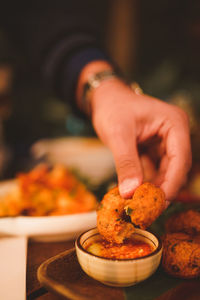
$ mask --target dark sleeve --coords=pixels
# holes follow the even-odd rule
[[[61,98],[73,101],[76,82],[81,69],[89,62],[97,59],[110,60],[104,49],[104,36],[107,14],[109,7],[109,1],[104,0],[99,2],[92,0],[47,0],[37,0],[33,1],[18,1],[16,6],[11,5],[12,8],[8,18],[5,22],[10,31],[12,38],[26,56],[28,62],[38,70],[38,77],[42,76],[47,86],[51,88]]]

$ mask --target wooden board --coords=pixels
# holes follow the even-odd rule
[[[122,299],[131,300],[151,300],[155,299],[164,300],[175,300],[179,299],[184,300],[196,300],[200,299],[200,279],[190,280],[183,280],[174,278],[166,274],[160,267],[155,274],[148,279],[132,287],[124,288],[109,287],[87,276],[82,270],[77,259],[75,249],[73,248],[49,259],[40,266],[38,270],[38,278],[41,284],[54,293],[65,299],[82,300],[87,300],[91,299],[100,300],[124,300]]]
[[[43,285],[48,289],[53,292],[68,299],[85,300],[91,299],[100,300],[113,300],[121,300],[125,299],[124,290],[121,288],[108,287],[86,275],[82,270],[78,262],[76,255],[75,249],[71,249],[64,252],[46,261],[39,267],[37,275],[40,282]]]

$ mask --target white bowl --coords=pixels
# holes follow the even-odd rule
[[[97,228],[94,228],[81,234],[76,241],[75,245],[77,254],[78,260],[83,270],[91,277],[107,285],[113,286],[124,287],[134,285],[148,278],[155,272],[158,267],[160,263],[162,252],[162,244],[161,240],[151,233],[140,229],[136,229],[135,234],[135,239],[141,240],[150,244],[154,249],[152,253],[144,257],[133,259],[119,259],[105,258],[89,253],[86,249],[88,245],[100,239],[100,235]]]
[[[45,155],[47,161],[53,164],[62,164],[68,167],[68,168],[76,170],[79,174],[88,180],[90,184],[95,186],[100,184],[105,181],[110,179],[115,173],[115,166],[113,157],[111,152],[99,139],[91,137],[69,137],[67,138],[47,139],[41,140],[35,143],[32,147],[32,154],[37,160]]]

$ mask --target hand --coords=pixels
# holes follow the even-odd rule
[[[113,154],[116,166],[118,176],[119,188],[121,196],[127,198],[132,195],[136,187],[142,183],[143,179],[143,171],[139,154],[137,149],[141,144],[145,144],[150,141],[150,150],[154,148],[153,155],[157,154],[157,158],[159,163],[153,182],[162,188],[168,201],[172,200],[176,195],[181,187],[185,183],[191,164],[191,152],[189,128],[187,115],[179,108],[147,95],[136,95],[131,88],[117,78],[113,78],[102,82],[98,88],[94,89],[91,96],[92,119],[95,130],[101,139],[111,150]],[[156,137],[156,143],[152,143]]]

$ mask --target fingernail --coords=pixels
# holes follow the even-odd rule
[[[132,196],[134,190],[138,187],[140,183],[138,179],[137,178],[133,178],[131,179],[126,179],[121,183],[119,184],[119,188],[120,194],[124,197]]]

